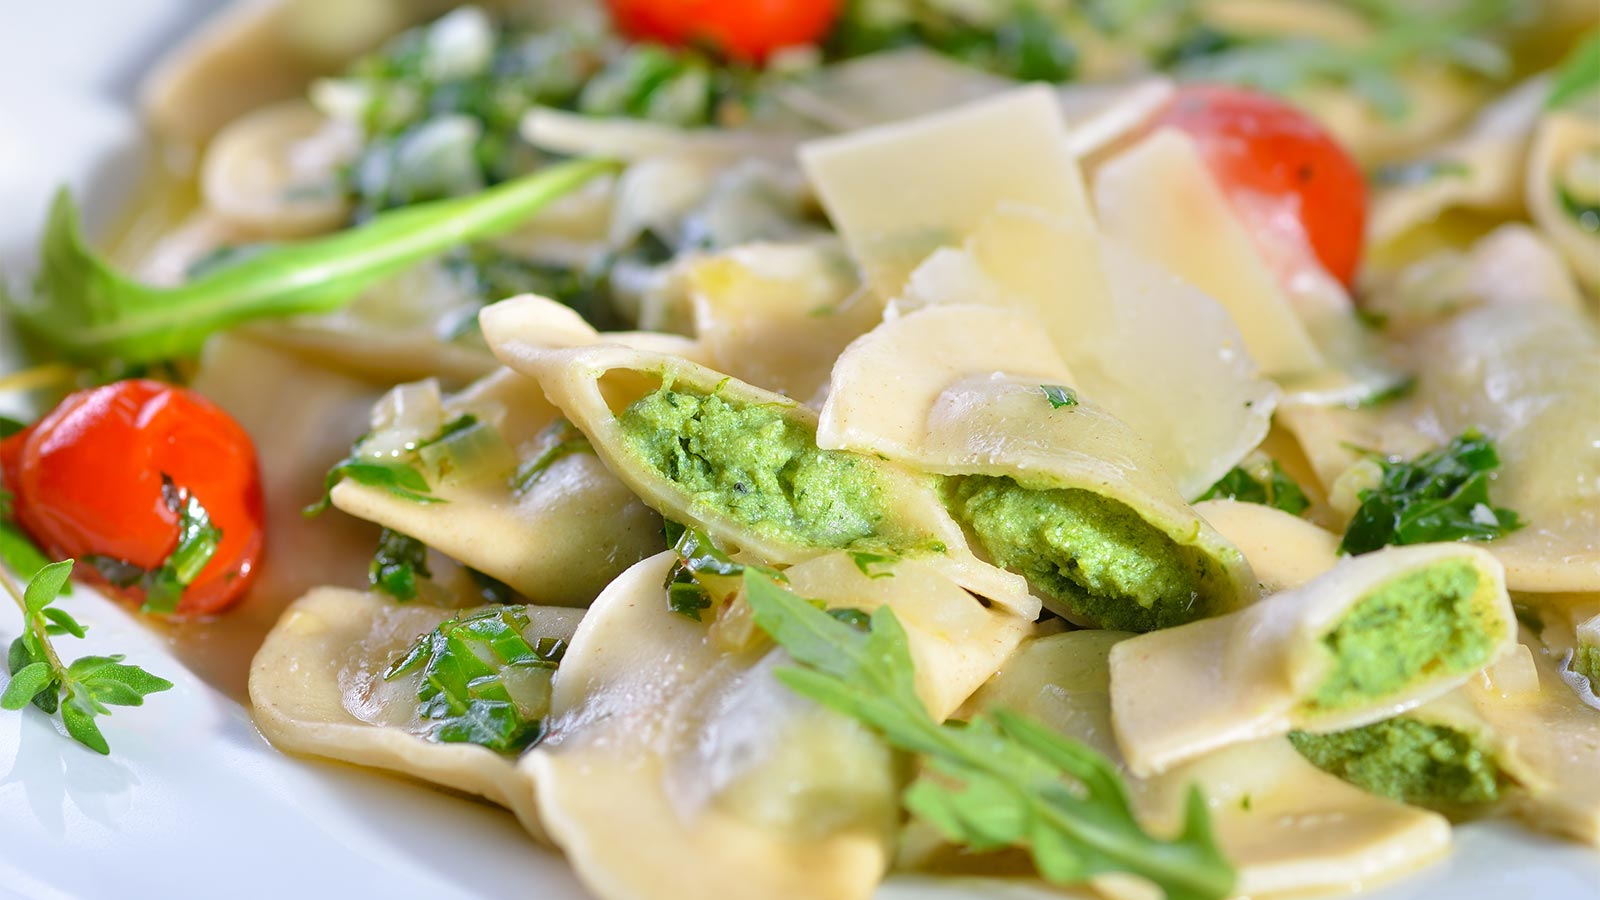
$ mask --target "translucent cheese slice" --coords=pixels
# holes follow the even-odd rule
[[[778,657],[724,657],[706,638],[706,626],[669,611],[663,584],[674,557],[665,552],[628,570],[597,600],[574,637],[555,680],[550,734],[519,766],[538,786],[538,809],[548,829],[589,889],[604,900],[691,900],[734,896],[756,900],[865,900],[885,870],[897,806],[892,762],[887,749],[855,723],[798,699],[771,676]]]
[[[1323,357],[1280,288],[1190,140],[1175,131],[1161,130],[1104,163],[1094,177],[1094,200],[1105,232],[1159,263],[1224,306],[1239,329],[1250,354],[1268,375],[1279,377],[1313,372],[1324,367]]]
[[[883,305],[875,295],[859,289],[852,264],[834,241],[788,244],[762,243],[746,244],[690,265],[686,276],[694,311],[696,334],[719,369],[753,384],[806,402],[814,398],[826,383],[834,360],[848,343],[880,321]]]
[[[1161,835],[1177,830],[1188,790],[1197,786],[1207,798],[1217,842],[1238,873],[1237,894],[1245,896],[1354,890],[1422,866],[1442,855],[1449,848],[1450,828],[1445,818],[1359,790],[1311,766],[1280,736],[1224,748],[1159,776],[1129,779],[1133,806],[1143,825]],[[1001,672],[978,692],[959,714],[964,717],[1001,707],[1029,715],[1121,762],[1112,731],[1107,658],[1113,647],[1130,636],[1118,632],[1078,631],[1027,641]],[[1132,879],[1104,877],[1094,883],[1099,892],[1119,900],[1151,897],[1148,886]]]
[[[1078,170],[1066,142],[1066,128],[1053,93],[1042,85],[1022,88],[957,109],[809,143],[801,147],[800,160],[834,227],[846,240],[873,288],[886,298],[896,294],[913,268],[937,247],[959,243],[1000,203],[1026,203],[1075,221],[1086,221],[1090,214]]]
[[[511,809],[529,832],[544,840],[528,777],[518,772],[514,760],[477,745],[436,743],[423,736],[427,726],[417,715],[416,676],[386,682],[381,674],[415,639],[461,611],[417,605],[400,606],[372,594],[334,588],[317,588],[294,603],[267,636],[251,667],[249,687],[255,722],[277,748],[392,771],[479,796]],[[580,612],[530,606],[528,612],[539,635],[567,639],[577,626]]]
[[[585,606],[607,583],[629,565],[659,549],[660,517],[640,502],[593,453],[579,452],[555,458],[536,479],[518,488],[513,470],[463,483],[434,483],[431,495],[443,502],[424,504],[396,496],[384,489],[345,479],[332,489],[332,502],[342,511],[406,534],[468,566],[499,579],[538,604]],[[549,450],[554,440],[543,432],[559,417],[535,380],[503,368],[445,401],[445,420],[468,414],[495,427],[523,466]]]
[[[934,254],[913,273],[904,295],[895,304],[900,310],[953,303],[996,305],[1031,312],[1072,372],[1074,385],[1148,441],[1160,463],[1186,497],[1198,497],[1265,437],[1278,389],[1259,373],[1228,313],[1207,296],[1117,243],[1097,238],[1090,221],[1051,215],[1036,208],[1009,204],[987,216],[961,249],[947,248]]]
[[[1479,576],[1469,615],[1454,625],[1464,629],[1481,629],[1491,642],[1487,657],[1492,662],[1515,643],[1515,626],[1499,563],[1483,550],[1460,543],[1393,548],[1349,559],[1303,587],[1271,596],[1239,612],[1146,634],[1119,644],[1111,653],[1112,703],[1119,746],[1135,774],[1157,773],[1221,747],[1298,730],[1325,732],[1352,728],[1395,715],[1464,684],[1474,672],[1426,672],[1399,689],[1343,707],[1319,710],[1308,704],[1334,667],[1334,657],[1321,640],[1357,602],[1398,578],[1438,564],[1465,563]]]

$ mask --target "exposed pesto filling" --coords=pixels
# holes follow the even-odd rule
[[[1502,636],[1503,623],[1494,620],[1490,608],[1477,597],[1481,577],[1470,563],[1454,560],[1408,572],[1358,601],[1321,641],[1334,658],[1333,669],[1305,706],[1311,711],[1326,711],[1346,708],[1394,694],[1421,679],[1470,671],[1488,664],[1490,652]]]
[[[1492,752],[1474,736],[1452,728],[1402,716],[1355,729],[1321,735],[1295,731],[1288,735],[1293,746],[1316,767],[1366,790],[1409,804],[1447,811],[1495,803],[1507,782]]]
[[[1588,644],[1579,644],[1574,651],[1570,666],[1572,671],[1588,679],[1592,688],[1600,694],[1600,647]]]
[[[1082,489],[1031,489],[1005,477],[967,476],[947,483],[947,498],[954,514],[966,525],[994,563],[1024,576],[1036,592],[1065,605],[1097,627],[1143,632],[1200,619],[1211,611],[1217,567],[1200,550],[1179,544],[1123,504]]]
[[[688,495],[691,507],[725,513],[762,535],[812,546],[838,549],[864,545],[883,546],[887,507],[879,477],[867,460],[854,454],[817,448],[813,431],[775,407],[758,405],[736,406],[719,397],[680,391],[666,385],[634,402],[618,418],[628,446],[644,462]]]

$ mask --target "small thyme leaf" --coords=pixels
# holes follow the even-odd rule
[[[86,630],[67,613],[52,606],[72,573],[73,559],[45,565],[20,591],[10,576],[0,572],[0,580],[24,614],[24,632],[10,646],[6,665],[12,676],[0,698],[0,708],[18,710],[30,702],[46,714],[59,714],[68,734],[87,747],[101,754],[109,754],[109,745],[94,719],[110,713],[109,706],[140,706],[148,694],[172,689],[172,683],[135,666],[124,664],[122,655],[81,657],[68,666],[62,662],[49,638],[68,634],[81,638]]]

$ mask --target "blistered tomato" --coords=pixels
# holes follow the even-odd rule
[[[777,49],[820,42],[839,14],[840,0],[610,0],[609,9],[619,29],[631,38],[683,45],[707,46],[733,58],[753,62],[763,61]]]
[[[215,613],[240,600],[253,579],[263,546],[263,497],[253,443],[241,427],[223,411],[193,391],[149,380],[126,380],[72,394],[35,424],[0,443],[0,464],[18,523],[53,558],[78,558],[77,572],[94,579],[97,572],[127,574],[160,570],[179,546],[180,519],[188,497],[198,502],[220,534],[210,558],[182,589],[176,610],[179,614]],[[112,588],[129,599],[144,600],[144,586],[130,578],[118,577],[126,584]]]

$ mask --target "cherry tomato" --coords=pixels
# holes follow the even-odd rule
[[[87,556],[103,557],[145,570],[159,569],[178,544],[180,517],[165,481],[196,499],[222,534],[214,554],[182,592],[177,614],[215,613],[238,601],[252,582],[263,545],[263,497],[253,443],[241,427],[223,411],[193,391],[148,380],[126,380],[72,394],[32,426],[0,442],[0,463],[17,522],[53,558],[78,558],[77,572],[97,580],[94,566],[81,564]],[[119,589],[128,599],[142,600],[141,587]]]
[[[1193,85],[1182,88],[1154,124],[1178,129],[1194,139],[1214,176],[1252,228],[1281,230],[1283,203],[1273,210],[1271,200],[1286,202],[1290,223],[1297,222],[1303,241],[1329,273],[1347,285],[1353,281],[1361,255],[1366,213],[1366,187],[1362,172],[1345,150],[1313,118],[1280,100],[1253,91],[1214,85]]]
[[[841,0],[610,0],[609,7],[613,18],[622,32],[633,38],[682,45],[706,44],[736,59],[760,63],[776,50],[821,41],[837,17]]]

